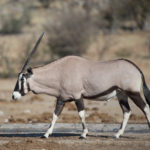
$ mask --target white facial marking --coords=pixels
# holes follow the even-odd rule
[[[14,91],[13,94],[14,99],[17,100],[21,98],[21,94],[17,91]]]
[[[23,89],[24,87],[24,92],[25,94],[28,93],[27,82],[25,76],[24,78],[24,82],[23,87],[24,85]]]
[[[19,76],[19,91],[21,88],[21,84],[22,72]]]

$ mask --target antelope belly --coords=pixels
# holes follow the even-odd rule
[[[114,91],[108,94],[97,98],[98,100],[103,101],[107,101],[115,97],[117,93],[118,92]]]

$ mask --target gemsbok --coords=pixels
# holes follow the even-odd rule
[[[88,132],[85,121],[85,114],[83,98],[94,100],[95,98],[100,101],[104,100],[106,101],[113,98],[113,97],[117,96],[118,100],[123,112],[123,121],[120,128],[115,137],[118,138],[123,134],[129,118],[131,113],[130,107],[128,103],[128,97],[142,110],[146,117],[150,128],[150,92],[147,86],[144,75],[137,65],[130,61],[125,59],[120,59],[102,62],[97,62],[88,60],[81,57],[75,56],[69,56],[59,59],[41,67],[33,68],[26,68],[32,56],[35,52],[44,34],[42,34],[36,44],[31,53],[28,57],[21,71],[18,75],[18,77],[15,88],[12,95],[12,99],[19,99],[30,91],[36,94],[47,94],[56,97],[57,101],[51,124],[49,128],[43,137],[48,138],[52,133],[55,123],[58,118],[64,107],[66,102],[74,101],[77,107],[82,123],[83,128],[83,132],[80,137],[85,139]],[[144,101],[140,93],[142,87],[146,102]]]

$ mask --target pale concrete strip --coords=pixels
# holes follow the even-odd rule
[[[48,129],[49,125],[48,123],[37,123],[35,124],[0,124],[0,135],[5,134],[41,134],[45,132]],[[74,133],[78,134],[82,132],[82,128],[81,124],[65,123],[58,123],[55,125],[54,132],[55,133],[70,133],[70,134]],[[111,132],[115,133],[120,128],[120,124],[96,124],[92,123],[94,124],[87,124],[87,125],[89,132],[97,133],[100,132]],[[144,134],[150,134],[150,129],[149,129],[147,124],[128,124],[126,128],[125,133]]]

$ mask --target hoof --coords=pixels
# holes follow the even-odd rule
[[[41,138],[46,138],[44,139],[49,138],[44,135],[42,135]]]
[[[80,136],[79,139],[86,139],[86,137]]]
[[[115,136],[111,137],[114,139],[119,139]]]
[[[114,135],[113,138],[115,139],[119,139],[121,137],[117,135]]]

